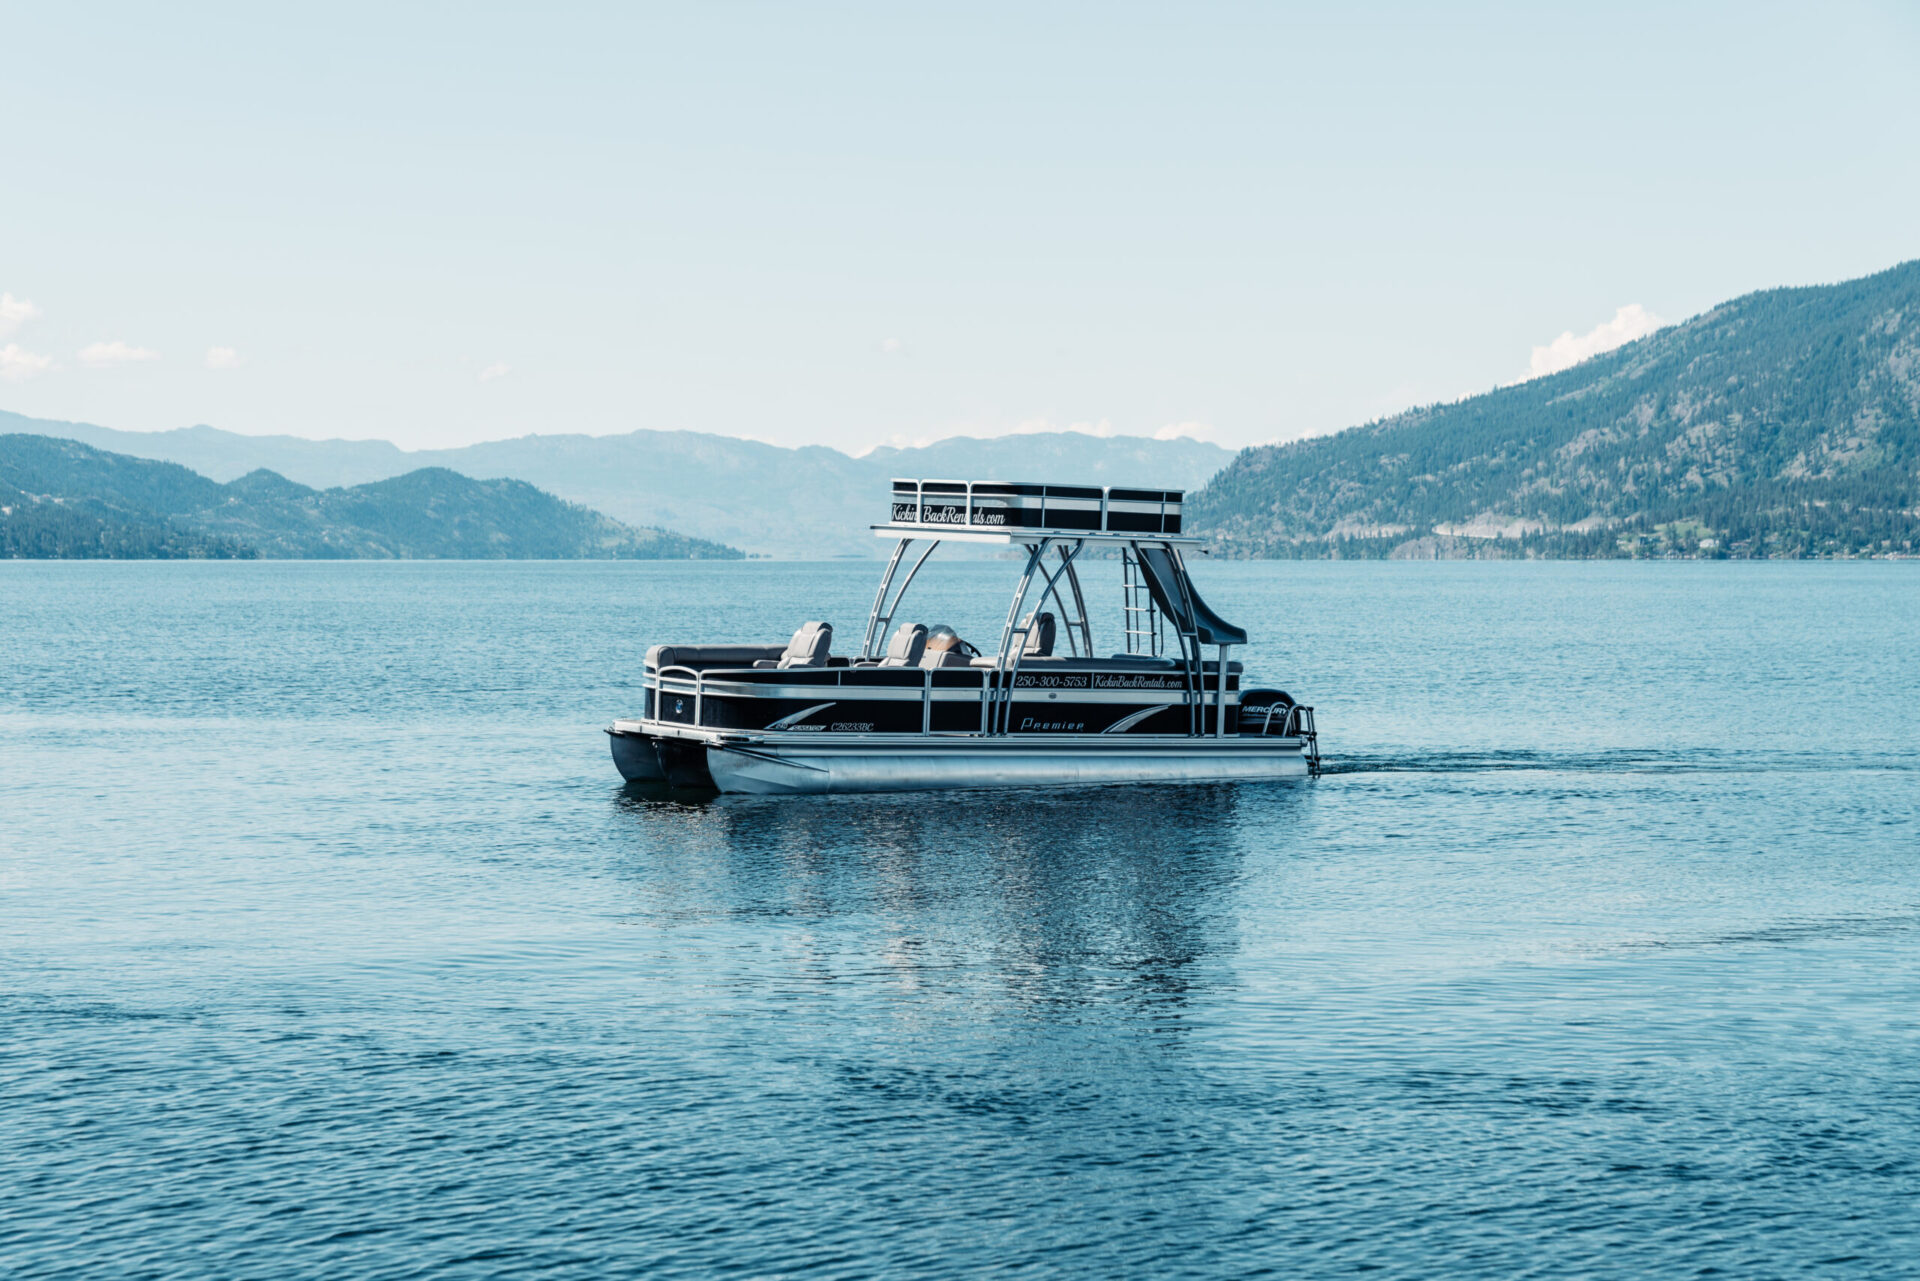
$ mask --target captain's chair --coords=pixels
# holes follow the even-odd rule
[[[978,649],[963,640],[949,626],[937,625],[930,630],[924,651],[918,665],[925,669],[936,669],[944,667],[967,667],[971,659],[978,656]]]
[[[879,661],[878,665],[884,667],[913,667],[919,664],[925,650],[928,632],[926,625],[916,623],[904,623],[897,629],[889,644],[886,656]]]
[[[822,621],[808,621],[797,631],[779,660],[756,660],[753,667],[783,669],[797,667],[818,667],[827,665],[832,636],[832,624]]]
[[[1029,614],[1020,626],[1026,630],[1019,656],[1020,660],[1052,658],[1057,631],[1056,618],[1051,612],[1043,611],[1036,614]],[[999,662],[995,656],[971,657],[969,665],[981,668],[995,668]]]
[[[1057,626],[1055,616],[1049,611],[1043,611],[1035,615],[1029,615],[1023,626],[1029,627],[1022,651],[1022,656],[1032,658],[1052,657],[1056,636]]]

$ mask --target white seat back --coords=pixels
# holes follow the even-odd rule
[[[889,644],[886,656],[880,660],[879,666],[898,667],[909,667],[918,665],[924,653],[927,634],[927,626],[917,623],[904,623],[897,629]]]
[[[778,668],[826,666],[832,639],[832,627],[830,623],[819,621],[808,621],[797,630],[778,662]]]

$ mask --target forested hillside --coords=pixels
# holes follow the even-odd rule
[[[51,558],[275,557],[296,558],[648,559],[737,558],[742,554],[728,547],[662,530],[633,528],[516,480],[476,480],[436,467],[369,484],[318,491],[262,469],[223,485],[176,464],[116,455],[72,441],[33,435],[0,435],[0,556]]]
[[[1920,260],[1839,285],[1770,290],[1744,297],[1560,373],[1449,404],[1425,407],[1325,438],[1246,450],[1189,502],[1192,523],[1228,555],[1294,557],[1549,555],[1593,557],[1682,554],[1786,557],[1920,552]]]

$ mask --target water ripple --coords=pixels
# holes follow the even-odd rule
[[[1331,770],[1319,783],[760,800],[620,788],[598,727],[633,704],[633,665],[646,638],[786,636],[800,616],[859,617],[871,596],[870,566],[0,566],[0,1272],[9,1277],[1196,1276],[1910,1276],[1920,1272],[1920,744],[1920,667],[1896,661],[1920,631],[1920,596],[1893,566],[1207,566],[1209,600],[1286,642],[1250,650],[1258,677],[1316,703]],[[1781,732],[1787,706],[1820,709],[1819,736]],[[960,567],[960,588],[1004,580],[1004,565]]]

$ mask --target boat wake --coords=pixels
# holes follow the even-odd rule
[[[1669,748],[1596,751],[1507,750],[1442,752],[1422,749],[1325,757],[1321,768],[1324,775],[1395,773],[1478,773],[1520,771],[1623,774],[1833,772],[1877,771],[1920,772],[1920,754],[1822,750],[1800,751]]]

